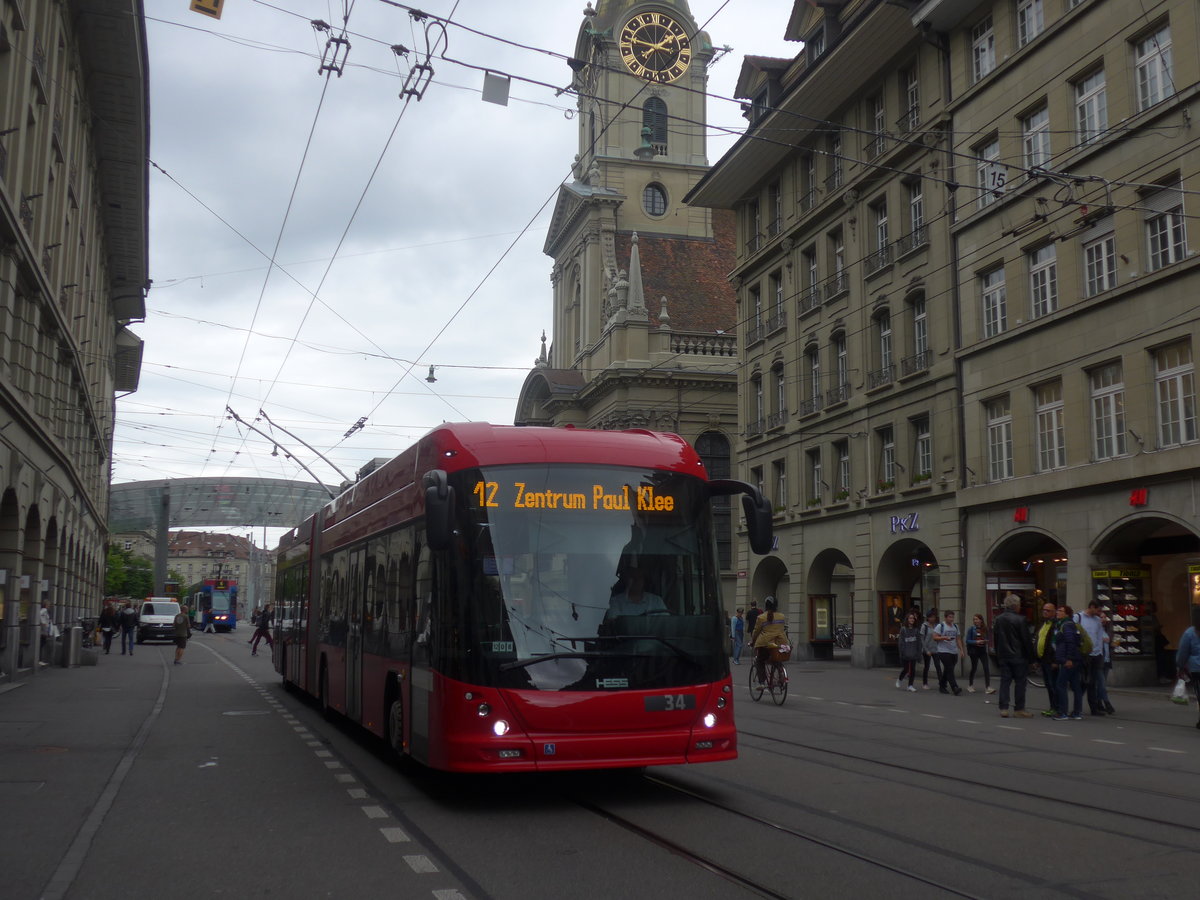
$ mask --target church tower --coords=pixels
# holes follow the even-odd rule
[[[727,450],[736,435],[736,294],[727,277],[735,264],[732,214],[685,206],[682,200],[707,171],[706,94],[714,50],[707,33],[699,30],[686,0],[599,0],[585,9],[574,51],[572,89],[577,98],[578,148],[570,181],[561,186],[543,252],[552,258],[553,310],[551,346],[544,345],[519,397],[515,423],[610,428],[645,427],[678,432],[693,443],[707,433]]]

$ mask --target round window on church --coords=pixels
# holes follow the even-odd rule
[[[653,183],[646,186],[643,191],[643,206],[646,213],[651,216],[660,217],[666,214],[667,208],[667,194],[661,184]]]

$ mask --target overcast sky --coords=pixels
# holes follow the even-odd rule
[[[383,0],[350,1],[349,52],[341,77],[317,74],[328,35],[312,28],[314,18],[341,28],[345,4],[328,0],[226,0],[221,21],[188,10],[189,0],[153,0],[146,4],[151,86],[150,271],[146,321],[132,327],[146,341],[139,390],[118,400],[114,482],[193,476],[308,477],[295,462],[272,454],[273,444],[225,418],[226,405],[266,432],[259,410],[350,474],[371,458],[393,456],[441,421],[482,420],[511,424],[518,391],[551,328],[550,259],[541,253],[557,187],[566,179],[577,148],[574,98],[554,90],[571,82],[562,54],[573,53],[585,0],[427,0],[420,8],[454,20],[431,57],[431,81],[405,82],[412,64],[426,52],[426,32],[405,10]],[[792,0],[691,0],[691,10],[717,46],[733,47],[710,71],[709,125],[738,130],[746,125],[732,96],[743,54],[793,56],[801,46],[782,40]],[[507,107],[481,101],[483,75],[470,65],[514,75]],[[278,431],[279,442],[328,484],[341,477],[298,441]],[[710,162],[716,162],[733,141],[710,128]],[[424,92],[405,103],[399,96],[407,86]],[[365,428],[343,437],[364,416]],[[436,383],[424,380],[435,365]]]

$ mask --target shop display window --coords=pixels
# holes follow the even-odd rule
[[[1148,608],[1147,588],[1149,583],[1150,570],[1140,567],[1115,567],[1092,570],[1093,598],[1101,603],[1101,609],[1108,621],[1113,661],[1125,658],[1152,656],[1155,652],[1155,632],[1157,627],[1152,608]]]

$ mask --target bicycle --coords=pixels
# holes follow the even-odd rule
[[[834,639],[837,646],[842,649],[847,649],[851,648],[853,641],[853,631],[850,625],[844,623],[835,626]]]
[[[777,705],[782,705],[786,699],[788,688],[788,674],[782,660],[776,657],[783,655],[778,651],[773,651],[771,659],[766,663],[765,668],[767,679],[765,684],[757,679],[757,665],[752,665],[749,674],[749,687],[752,700],[758,702],[765,691],[769,691],[773,702]],[[790,647],[787,655],[790,656]]]

